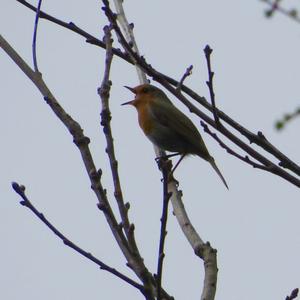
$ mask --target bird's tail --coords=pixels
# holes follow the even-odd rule
[[[217,166],[215,162],[213,157],[212,156],[210,160],[209,158],[209,162],[219,176],[226,187],[228,189],[229,189],[225,179],[223,176],[221,172]]]

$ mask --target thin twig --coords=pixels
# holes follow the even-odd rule
[[[220,125],[220,122],[215,102],[215,95],[213,87],[213,81],[214,73],[211,68],[211,59],[210,61],[211,54],[213,51],[208,44],[206,46],[204,49],[205,56],[206,58],[208,73],[208,81],[206,81],[206,83],[209,89],[211,102],[213,111],[214,118],[217,126]]]
[[[161,292],[162,284],[162,279],[163,263],[165,255],[164,250],[165,239],[167,234],[167,229],[166,231],[167,226],[168,210],[168,206],[171,195],[168,191],[168,184],[169,176],[171,169],[171,165],[167,162],[169,161],[162,158],[161,159],[161,168],[163,176],[163,204],[161,220],[161,227],[160,234],[159,251],[158,255],[157,274],[156,278],[157,286],[157,300],[161,300],[162,298]]]
[[[192,74],[193,65],[190,65],[186,70],[182,77],[178,83],[177,87],[175,88],[180,92],[184,81],[185,81],[186,78]]]
[[[33,60],[34,68],[35,72],[39,72],[38,67],[36,51],[36,47],[37,33],[39,19],[41,6],[42,2],[42,0],[39,0],[36,12],[36,14],[34,26],[34,30],[32,46]]]
[[[19,203],[31,210],[34,214],[36,216],[53,232],[56,236],[62,240],[65,245],[71,248],[86,258],[98,265],[102,269],[116,276],[129,284],[134,287],[138,289],[144,294],[144,287],[128,277],[120,272],[104,263],[100,260],[74,243],[68,238],[60,231],[47,219],[43,213],[39,212],[27,197],[25,193],[25,187],[13,181],[12,186],[16,193],[20,195],[23,200]]]
[[[252,132],[234,120],[228,115],[217,109],[217,113],[220,118],[248,139],[250,143],[254,143],[256,144],[279,160],[279,165],[290,170],[300,176],[300,166],[294,162],[267,140],[263,139],[257,134]],[[87,42],[105,49],[105,44],[101,41],[83,30],[71,22],[69,23],[64,22],[52,16],[41,11],[40,13],[40,17],[79,34],[80,35],[85,37]],[[153,77],[157,81],[159,82],[168,89],[166,82],[174,86],[178,86],[179,82],[172,78],[162,73],[155,70],[148,65],[148,69],[144,69],[148,75]],[[204,97],[200,96],[187,86],[183,85],[180,89],[201,105],[210,111],[213,112],[212,106]],[[134,64],[133,60],[127,53],[123,53],[120,49],[113,48],[112,50],[114,54],[131,64]],[[191,111],[195,113],[201,118],[194,106],[179,97],[179,98]],[[20,3],[32,10],[36,12],[36,8],[24,0],[16,0]],[[294,184],[290,179],[280,176],[282,177]],[[240,145],[233,140],[232,141],[240,147]],[[172,92],[176,95],[176,93]]]

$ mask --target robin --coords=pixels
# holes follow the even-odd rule
[[[151,142],[161,149],[167,151],[176,153],[168,156],[181,155],[181,157],[172,172],[174,171],[184,157],[190,154],[197,155],[210,163],[221,179],[228,190],[228,186],[223,176],[217,166],[213,158],[209,153],[205,144],[198,130],[189,118],[174,106],[165,93],[161,89],[149,84],[143,84],[133,88],[125,86],[128,89],[135,94],[135,99],[121,105],[132,105],[137,109],[138,115],[138,122],[145,135],[149,138]]]

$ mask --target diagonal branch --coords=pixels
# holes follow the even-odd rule
[[[39,212],[36,208],[27,197],[25,193],[25,187],[21,186],[17,183],[13,181],[12,186],[16,193],[20,195],[23,200],[19,203],[32,211],[52,232],[62,240],[65,245],[71,248],[86,258],[98,265],[102,269],[116,276],[122,280],[126,282],[132,286],[138,289],[144,294],[144,287],[128,277],[120,272],[104,263],[100,260],[91,254],[91,253],[84,250],[69,239],[60,231],[47,219],[43,213]]]

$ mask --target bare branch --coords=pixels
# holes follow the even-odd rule
[[[71,248],[86,258],[98,265],[102,269],[116,276],[122,280],[126,282],[132,286],[138,289],[144,294],[144,287],[120,272],[104,263],[100,260],[91,254],[91,253],[84,250],[69,239],[60,231],[47,219],[43,213],[39,212],[26,196],[25,191],[25,187],[13,181],[12,186],[16,193],[20,195],[23,200],[19,203],[31,210],[34,214],[36,216],[53,232],[56,236],[62,240],[65,245]]]
[[[191,75],[192,73],[193,65],[190,65],[186,70],[179,82],[176,88],[178,91],[182,91],[181,90],[183,83],[187,77]]]

